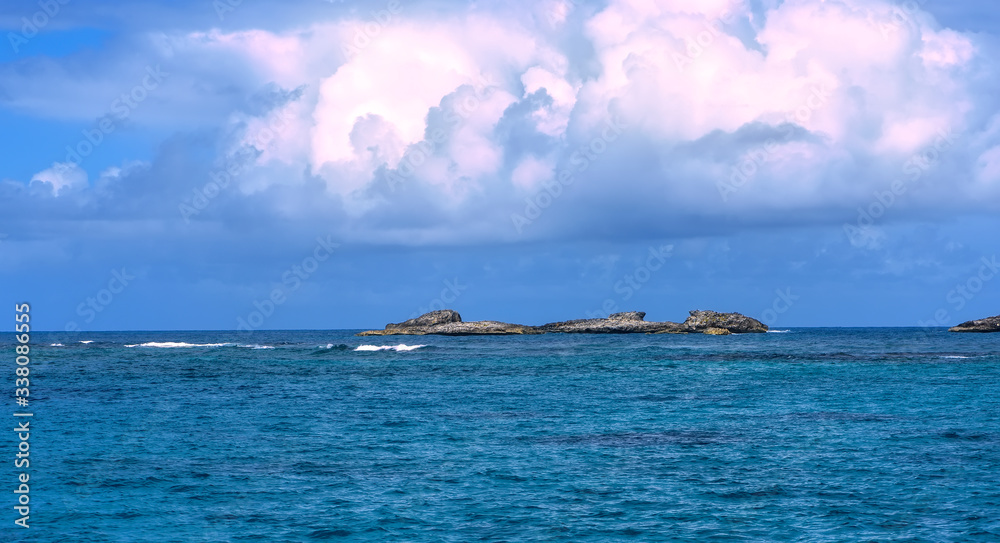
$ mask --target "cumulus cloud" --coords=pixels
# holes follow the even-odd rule
[[[343,218],[344,234],[363,240],[398,240],[405,229],[421,243],[608,235],[591,224],[598,218],[638,232],[671,233],[705,223],[739,225],[842,223],[910,168],[918,168],[921,188],[898,200],[898,219],[930,207],[989,209],[1000,187],[1000,140],[988,121],[993,105],[981,73],[994,69],[995,52],[983,38],[941,27],[929,14],[913,10],[903,20],[890,2],[789,0],[756,10],[733,1],[612,0],[599,10],[580,11],[574,2],[551,1],[518,13],[457,8],[445,13],[402,9],[389,15],[361,14],[281,28],[203,29],[139,37],[146,63],[162,63],[171,75],[145,121],[190,134],[212,122],[216,157],[193,181],[169,176],[165,161],[154,161],[142,176],[162,175],[164,185],[199,188],[239,149],[253,148],[252,159],[199,221],[253,208],[290,216],[312,213]],[[84,85],[87,108],[54,107],[55,94],[30,95],[31,89],[75,87],[81,76],[70,69],[71,59],[51,60],[23,93],[16,85],[27,79],[7,66],[6,102],[72,119],[100,114],[104,90],[127,87],[139,57],[118,51],[118,58],[104,59],[101,85]],[[86,174],[74,165],[58,164],[36,174],[31,181],[50,184],[59,197],[87,187]],[[526,228],[513,228],[513,215],[538,214]],[[620,139],[606,137],[609,122],[624,126]],[[929,154],[943,136],[955,143]],[[176,198],[167,208],[176,217]]]
[[[32,184],[41,184],[48,185],[55,195],[60,195],[76,189],[80,189],[87,186],[87,175],[85,171],[75,164],[69,163],[55,163],[53,166],[34,175],[31,180]]]

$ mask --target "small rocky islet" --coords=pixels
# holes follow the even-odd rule
[[[960,324],[949,329],[950,332],[976,332],[981,333],[1000,332],[1000,316],[994,316],[982,319],[968,321]]]
[[[663,333],[683,334],[696,333],[711,335],[724,335],[746,333],[762,333],[768,331],[768,327],[760,321],[738,313],[721,313],[713,311],[693,310],[683,323],[667,322],[648,322],[644,320],[645,313],[636,311],[615,313],[606,318],[579,319],[532,326],[492,321],[481,321],[463,322],[460,315],[455,310],[445,309],[430,312],[404,322],[387,324],[385,329],[360,332],[358,336],[413,335],[529,335],[551,333],[607,333],[611,334],[642,333],[656,334]]]

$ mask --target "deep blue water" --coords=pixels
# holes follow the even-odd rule
[[[31,529],[13,526],[15,435],[1,432],[3,540],[45,542],[138,541],[923,541],[1000,541],[1000,334],[953,334],[906,329],[794,329],[790,332],[720,337],[693,335],[553,335],[522,337],[355,337],[348,331],[260,332],[250,336],[221,332],[35,334],[32,368]],[[414,351],[356,352],[358,345],[396,345],[427,344]],[[149,342],[234,343],[221,346],[167,348],[135,345]],[[13,428],[13,400],[4,417]],[[3,348],[12,353],[11,334],[5,334]]]

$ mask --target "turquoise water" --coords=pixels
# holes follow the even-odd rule
[[[196,332],[36,334],[32,381],[31,529],[13,526],[15,436],[4,431],[0,443],[5,456],[3,540],[45,542],[152,541],[999,541],[1000,533],[1000,335],[962,335],[906,329],[794,329],[789,332],[722,337],[663,335],[554,335],[523,337],[353,337],[350,332]],[[427,345],[410,351],[354,351],[360,345],[397,345]],[[226,345],[171,348],[139,345],[150,342]]]

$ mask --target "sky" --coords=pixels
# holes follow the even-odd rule
[[[35,329],[56,331],[330,329],[380,328],[434,309],[454,308],[466,319],[535,324],[639,309],[651,320],[683,320],[689,310],[739,311],[778,329],[801,326],[947,326],[1000,313],[1000,72],[1000,11],[992,1],[774,0],[540,0],[512,2],[267,0],[1,1],[0,18],[0,303],[31,303]]]

